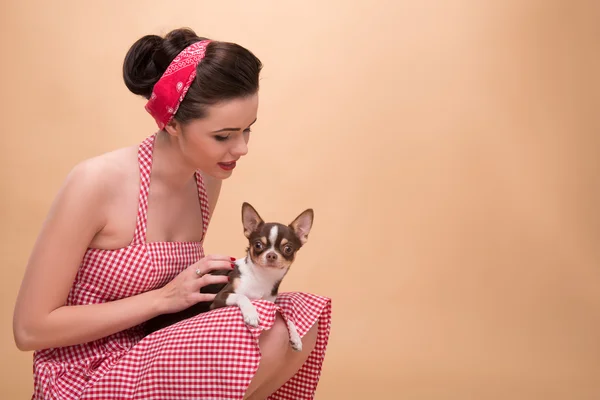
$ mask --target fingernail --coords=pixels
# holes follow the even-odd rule
[[[234,263],[231,263],[231,267],[232,269],[236,266],[235,265]]]
[[[231,261],[236,261],[236,258],[232,257],[230,257]]]

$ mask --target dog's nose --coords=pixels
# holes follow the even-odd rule
[[[268,252],[266,256],[268,261],[273,261],[277,260],[277,254],[274,252]]]

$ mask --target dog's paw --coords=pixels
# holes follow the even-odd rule
[[[248,312],[244,314],[244,319],[245,323],[252,327],[257,328],[258,327],[260,322],[258,313],[255,311],[251,311],[253,312]]]
[[[298,351],[302,351],[302,342],[300,337],[299,336],[295,338],[294,337],[290,338],[290,344],[293,350]]]
[[[295,325],[292,321],[288,321],[289,337],[289,341],[291,346],[293,350],[297,351],[301,351],[302,349],[302,341],[300,336],[296,329]]]

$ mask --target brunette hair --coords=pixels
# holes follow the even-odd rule
[[[259,92],[259,75],[262,68],[262,62],[249,50],[235,43],[219,41],[212,41],[207,47],[204,59],[198,64],[196,77],[174,116],[179,122],[185,123],[193,119],[203,118],[206,114],[206,107],[223,101],[249,96]],[[199,37],[191,28],[181,28],[170,31],[163,37],[156,35],[146,35],[137,40],[129,49],[123,62],[123,76],[125,84],[131,92],[149,99],[154,86],[174,58],[189,45],[208,38]]]

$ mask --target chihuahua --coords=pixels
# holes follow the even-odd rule
[[[249,241],[249,245],[246,250],[246,257],[235,261],[235,268],[230,274],[230,281],[218,293],[210,306],[211,310],[227,306],[239,306],[245,322],[250,326],[259,327],[259,315],[250,300],[261,299],[275,301],[282,280],[289,270],[299,249],[306,243],[313,223],[314,214],[312,209],[307,209],[298,216],[288,225],[271,222],[265,223],[255,209],[249,203],[243,203],[242,210],[242,219],[244,234]],[[287,324],[290,334],[290,342],[293,349],[298,351],[302,350],[302,342],[293,322],[289,318]]]
[[[212,284],[201,289],[202,293],[217,293],[211,304],[202,302],[178,313],[158,316],[147,322],[146,327],[148,333],[200,313],[228,306],[236,306],[240,308],[245,323],[253,327],[258,327],[260,320],[257,312],[251,301],[261,299],[275,302],[280,284],[292,265],[298,251],[307,241],[313,223],[314,213],[312,209],[305,210],[288,225],[274,222],[265,222],[249,203],[244,202],[242,206],[242,221],[244,233],[249,242],[245,257],[236,260],[233,271],[214,271],[210,274],[229,275],[229,284]],[[289,318],[287,324],[290,335],[291,347],[298,352],[302,349],[302,342],[294,324]]]

